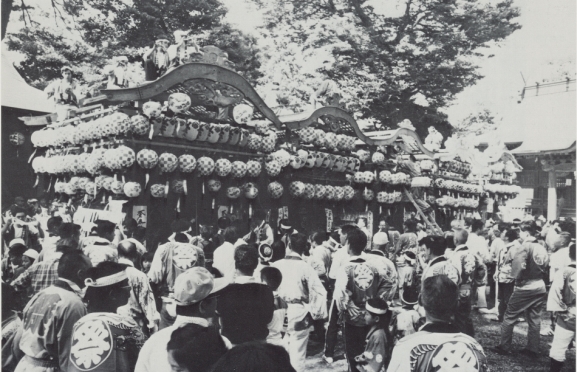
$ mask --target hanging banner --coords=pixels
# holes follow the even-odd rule
[[[494,202],[495,202],[493,198],[487,198],[486,204],[487,202],[487,208],[486,212],[489,213],[493,213],[494,211]]]
[[[367,214],[367,229],[369,233],[368,239],[368,243],[369,245],[372,241],[372,239],[374,228],[374,218],[373,213],[370,209]],[[367,246],[370,248],[370,245]]]
[[[284,206],[283,209],[283,218],[288,219],[289,217],[289,215],[288,206]]]
[[[147,226],[147,206],[136,205],[138,206],[133,206],[132,217],[136,221],[138,226],[146,228]]]
[[[334,218],[333,220],[333,213],[331,209],[326,208],[325,210],[326,218],[326,231],[330,233],[332,230]]]

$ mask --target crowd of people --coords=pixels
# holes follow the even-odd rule
[[[233,221],[221,216],[214,226],[199,225],[197,232],[189,221],[178,219],[171,224],[172,234],[157,247],[146,246],[146,231],[128,216],[119,225],[107,220],[97,220],[90,232],[73,223],[73,211],[64,205],[18,198],[3,216],[2,305],[2,368],[6,371],[115,371],[124,372],[191,371],[304,371],[309,341],[323,345],[323,362],[334,364],[336,344],[342,333],[349,371],[433,371],[448,370],[489,371],[484,348],[477,342],[471,314],[474,309],[501,324],[501,340],[489,349],[500,354],[522,353],[530,358],[539,355],[539,339],[541,334],[553,334],[549,370],[560,371],[575,335],[575,223],[571,220],[546,222],[539,218],[509,223],[469,219],[452,221],[450,230],[441,235],[428,234],[426,227],[413,219],[404,220],[402,232],[395,229],[390,219],[379,221],[377,233],[370,234],[363,220],[340,226],[332,231],[297,231],[286,218],[275,227],[263,220]],[[528,322],[527,347],[521,350],[512,350],[512,332],[519,321]],[[544,310],[551,312],[552,328],[540,328]],[[487,308],[495,297],[495,308]]]

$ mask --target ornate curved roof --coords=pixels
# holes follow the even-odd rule
[[[136,87],[120,89],[103,89],[100,96],[84,100],[83,104],[101,103],[106,101],[112,104],[129,101],[136,101],[145,102],[149,100],[165,101],[171,93],[180,92],[188,94],[192,102],[192,106],[187,114],[196,118],[224,122],[234,122],[232,115],[232,110],[235,105],[242,103],[248,104],[254,108],[253,120],[269,119],[277,129],[281,129],[281,122],[274,112],[266,104],[256,91],[246,79],[237,73],[227,68],[212,64],[192,62],[182,65],[168,72],[158,79]]]

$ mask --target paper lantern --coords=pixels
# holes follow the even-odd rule
[[[136,161],[142,168],[147,169],[151,169],[155,167],[158,162],[158,155],[155,150],[145,149],[141,149],[136,155]]]
[[[239,104],[235,106],[234,106],[232,114],[234,121],[239,124],[244,124],[248,123],[253,115],[254,111],[253,107],[250,106],[246,104]]]
[[[215,163],[214,160],[208,157],[202,157],[197,160],[197,168],[199,172],[202,176],[207,176],[213,173],[215,167]]]
[[[325,137],[326,133],[321,129],[314,129],[314,138],[313,142],[315,146],[320,147],[325,147],[326,143],[326,141]]]
[[[178,92],[177,93],[173,93],[169,95],[168,100],[168,108],[173,112],[178,114],[186,112],[190,108],[191,104],[191,99],[187,94]]]
[[[328,154],[321,152],[317,152],[316,155],[315,167],[321,167],[325,161],[328,157]]]
[[[78,182],[77,180],[77,185],[79,190],[83,190],[85,189],[85,185],[89,182],[91,182],[90,178],[86,177],[79,177]]]
[[[208,137],[207,138],[207,142],[212,143],[217,143],[220,137],[221,132],[222,128],[219,124],[211,124],[209,131]]]
[[[254,129],[256,133],[262,135],[266,135],[269,130],[268,127],[268,123],[264,122],[260,122],[255,124]]]
[[[392,179],[392,175],[390,171],[386,170],[384,170],[379,173],[379,178],[380,182],[388,184],[391,183]]]
[[[367,162],[370,158],[371,156],[369,151],[364,150],[360,149],[362,150],[358,150],[356,154],[357,154],[358,158],[363,162]]]
[[[221,177],[225,177],[231,172],[232,166],[231,162],[227,159],[221,159],[223,158],[219,159],[215,162],[215,168],[214,170],[215,174]]]
[[[115,194],[120,195],[120,194],[124,194],[124,187],[125,183],[119,180],[114,180],[111,184],[110,190]]]
[[[286,150],[282,149],[271,154],[274,159],[278,161],[280,165],[284,168],[290,164],[291,156]]]
[[[254,183],[247,183],[244,188],[244,196],[249,199],[255,199],[258,195],[258,189]]]
[[[356,183],[365,183],[364,174],[364,172],[356,172],[353,177],[353,181]]]
[[[302,197],[305,191],[305,185],[303,182],[299,181],[294,181],[289,184],[289,191],[292,197]]]
[[[222,185],[220,181],[219,180],[211,179],[207,181],[207,184],[209,191],[214,192],[218,192],[221,188]]]
[[[385,163],[385,155],[379,152],[375,152],[372,156],[372,162],[376,164],[380,164],[381,165]]]
[[[97,188],[95,183],[93,182],[88,182],[84,185],[84,189],[87,194],[91,195],[95,195],[97,191]]]
[[[374,182],[375,178],[375,174],[373,172],[369,171],[365,171],[364,174],[364,179],[365,183],[370,183]]]
[[[315,133],[314,128],[309,127],[301,129],[298,133],[299,137],[301,141],[302,142],[306,144],[312,144],[315,138]]]
[[[282,168],[278,161],[274,160],[272,160],[265,163],[265,169],[268,175],[272,177],[274,177],[280,174]]]
[[[377,202],[382,203],[386,203],[386,202],[388,198],[388,193],[381,191],[382,192],[378,192],[376,196]]]
[[[76,195],[77,194],[77,190],[74,186],[69,183],[66,183],[64,187],[64,193],[65,193],[70,196]]]
[[[342,172],[346,171],[347,167],[347,158],[340,156],[336,156],[335,162],[333,167],[333,171],[334,170],[338,172]]]
[[[34,147],[45,147],[46,145],[46,140],[44,135],[48,133],[48,131],[44,130],[39,130],[32,133],[30,138],[32,143]]]
[[[325,197],[326,193],[326,189],[324,185],[320,185],[319,184],[315,185],[315,198],[318,199],[322,199]]]
[[[366,188],[365,188],[362,193],[363,197],[364,200],[369,201],[373,200],[375,195],[374,194],[373,190]]]
[[[339,186],[334,186],[334,200],[339,201],[343,200],[345,195],[345,191],[344,191],[343,187]]]
[[[305,199],[313,199],[315,196],[315,185],[307,183],[305,183],[304,186],[305,186],[303,195]]]
[[[280,183],[275,181],[275,182],[270,183],[268,186],[268,190],[269,194],[272,199],[277,199],[281,197],[283,193],[283,187]]]
[[[131,131],[132,127],[131,123],[130,118],[127,114],[120,112],[114,112],[110,117],[110,121],[113,128],[112,132],[114,135],[125,134]]]
[[[150,190],[152,197],[158,198],[162,198],[166,197],[166,186],[163,184],[154,184],[150,186]]]
[[[108,149],[104,154],[103,158],[104,166],[109,169],[114,170],[122,169],[120,164],[119,159],[117,152],[117,149]]]
[[[300,150],[297,150],[297,156],[301,159],[303,163],[307,161],[308,157],[308,151],[302,149],[298,149]]]
[[[116,154],[118,157],[118,162],[121,168],[126,168],[131,167],[134,163],[136,157],[134,152],[135,151],[130,148],[126,146],[120,145],[116,150]]]
[[[151,101],[149,102],[144,103],[142,108],[144,115],[145,115],[149,118],[159,118],[162,112],[162,105],[157,102]]]
[[[327,148],[333,150],[337,150],[338,147],[337,146],[338,143],[337,136],[335,133],[329,132],[325,134],[325,143]]]
[[[126,182],[123,186],[123,191],[126,196],[130,198],[134,198],[138,197],[141,193],[142,192],[142,188],[140,184],[136,182]]]
[[[150,129],[150,125],[149,121],[145,116],[141,115],[135,115],[130,118],[130,123],[132,132],[138,135],[146,135],[148,134]]]
[[[352,200],[354,197],[355,193],[354,189],[350,186],[349,187],[348,185],[343,187],[344,195],[344,199],[347,200]]]
[[[241,192],[240,188],[236,187],[228,187],[227,190],[226,194],[228,198],[232,199],[236,199],[240,196]]]
[[[262,166],[260,162],[253,160],[248,160],[246,164],[246,174],[247,172],[250,177],[257,177],[261,174]],[[233,170],[235,166],[236,161],[233,164]],[[234,173],[233,171],[233,176],[236,177]],[[242,162],[237,162],[239,163],[243,164]]]
[[[305,165],[307,168],[312,168],[315,166],[318,156],[317,152],[311,151],[309,152],[308,153]]]
[[[334,200],[335,196],[335,191],[333,186],[327,185],[325,187],[325,199],[330,200]]]
[[[114,178],[112,177],[106,176],[102,181],[102,186],[105,190],[110,191],[111,191],[112,183],[114,182]]]
[[[70,162],[69,165],[69,169],[68,169],[70,173],[77,174],[85,172],[84,161],[85,161],[85,157],[80,155],[69,155]]]
[[[108,176],[100,175],[96,177],[94,182],[98,190],[99,189],[103,188],[105,179],[109,177]]]
[[[31,165],[35,173],[45,173],[46,171],[46,162],[44,157],[37,157],[33,159]]]
[[[339,134],[338,136],[337,134],[337,146],[339,150],[347,150],[348,145],[347,142],[348,141],[347,136],[343,134]]]
[[[260,149],[262,152],[269,153],[273,151],[274,151],[276,144],[277,138],[276,134],[273,133],[267,136],[266,136],[261,139]]]
[[[187,154],[183,154],[178,158],[178,162],[179,170],[184,173],[191,173],[195,170],[196,166],[196,159],[193,155]]]
[[[178,159],[174,154],[168,153],[163,153],[159,156],[158,160],[158,164],[161,172],[165,173],[169,173],[174,171],[177,168],[178,164]]]
[[[54,188],[56,193],[64,193],[67,184],[64,182],[56,182]]]
[[[257,134],[253,133],[249,135],[247,145],[249,149],[256,151],[260,150],[261,146],[262,138]]]
[[[81,189],[80,185],[79,184],[79,177],[71,177],[68,183],[69,186],[76,191],[77,190]]]
[[[183,194],[185,190],[184,183],[182,180],[173,180],[171,184],[171,189],[174,193],[179,194]]]
[[[293,169],[298,169],[302,168],[305,164],[305,160],[304,162],[299,156],[295,155],[291,155],[291,157],[290,164]]]
[[[246,164],[243,162],[238,160],[234,162],[233,162],[231,166],[230,174],[235,178],[241,178],[245,176],[248,170],[248,163],[251,163],[251,170],[254,173],[260,173],[260,163],[256,163],[258,164],[258,169],[255,169],[255,164],[252,164],[250,159]]]

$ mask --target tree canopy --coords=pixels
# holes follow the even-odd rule
[[[451,129],[440,109],[451,103],[456,94],[482,77],[479,73],[477,64],[480,58],[484,58],[483,49],[500,42],[520,27],[515,21],[520,11],[512,5],[512,0],[494,1],[459,0],[403,0],[398,3],[404,10],[399,17],[379,13],[364,0],[253,0],[265,15],[265,24],[260,31],[263,39],[261,58],[264,75],[258,83],[266,92],[276,92],[278,105],[305,106],[312,91],[324,79],[331,79],[339,84],[347,108],[355,113],[358,119],[374,118],[384,126],[394,128],[402,119],[410,118],[421,136],[426,136],[428,126],[435,125],[446,137]]]
[[[228,52],[230,60],[236,64],[236,70],[253,82],[259,75],[254,38],[240,32],[223,20],[227,10],[219,0],[169,0],[165,1],[147,0],[128,1],[124,0],[70,0],[58,4],[13,9],[12,18],[26,23],[25,27],[7,35],[7,43],[10,50],[16,50],[24,54],[24,60],[16,67],[28,82],[37,87],[44,88],[50,80],[60,77],[60,68],[66,64],[74,65],[76,75],[89,83],[101,79],[100,70],[115,56],[126,55],[131,63],[129,67],[136,82],[142,82],[143,76],[140,68],[141,56],[145,48],[153,46],[155,38],[162,37],[171,39],[176,30],[191,31],[198,34],[206,33],[206,42],[215,45]]]

